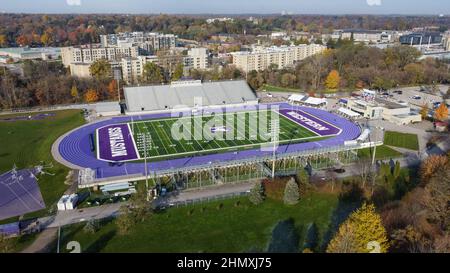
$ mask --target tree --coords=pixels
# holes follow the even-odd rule
[[[88,104],[89,103],[97,102],[99,98],[98,95],[97,91],[93,89],[89,89],[85,94],[85,100]]]
[[[420,111],[420,116],[421,114],[422,119],[426,119],[428,115],[428,110],[429,112],[428,107],[426,103],[424,104],[423,104]]]
[[[296,76],[294,74],[290,73],[284,73],[281,77],[281,86],[284,87],[294,87],[295,82],[296,80]]]
[[[434,118],[440,121],[444,121],[448,119],[448,109],[445,103],[446,102],[442,102],[439,107],[435,110]]]
[[[108,90],[109,98],[114,99],[114,100],[118,99],[118,97],[117,82],[114,78],[113,81],[112,79],[108,85]]]
[[[297,183],[296,183],[294,178],[291,178],[287,183],[285,188],[283,200],[285,204],[290,205],[294,205],[298,203],[300,197],[299,192],[299,188]]]
[[[45,33],[41,35],[40,40],[41,43],[45,46],[47,46],[52,42],[52,38],[50,34],[46,32]]]
[[[448,162],[448,158],[445,156],[436,155],[432,155],[428,157],[421,163],[420,170],[420,174],[422,182],[428,181],[430,177],[440,169],[444,167]]]
[[[24,35],[21,35],[16,38],[16,43],[20,45],[21,46],[26,46],[30,44],[30,41],[28,37]]]
[[[111,66],[109,62],[105,59],[100,59],[94,62],[93,62],[89,68],[90,74],[97,79],[103,79],[111,77]]]
[[[83,229],[84,232],[93,234],[97,232],[100,228],[100,224],[98,220],[94,219],[90,219],[86,224]]]
[[[152,62],[149,62],[144,65],[144,70],[143,77],[146,83],[159,84],[161,84],[162,83],[164,78],[162,73],[162,69],[159,66]]]
[[[0,47],[4,47],[7,46],[8,41],[6,35],[2,35],[4,34],[0,35]]]
[[[351,250],[351,252],[365,253],[370,252],[371,243],[379,246],[379,251],[382,253],[388,252],[389,244],[386,231],[382,223],[380,215],[375,210],[375,206],[372,204],[368,204],[364,203],[361,208],[352,213],[346,221],[342,224],[337,233],[328,246],[327,251],[331,253],[341,250]]]
[[[13,240],[12,238],[8,238],[2,234],[0,234],[0,253],[8,253],[12,251],[14,246]]]
[[[147,191],[142,188],[138,188],[137,192],[133,195],[131,197],[128,205],[122,206],[119,211],[119,216],[116,220],[116,226],[117,224],[119,234],[124,235],[128,234],[133,227],[136,223],[142,222],[148,218],[151,214],[151,204],[147,199]]]
[[[354,231],[354,226],[349,223],[345,222],[339,227],[339,230],[335,236],[330,242],[326,250],[327,253],[357,253],[358,249],[357,245],[358,245]]]
[[[115,222],[117,227],[118,233],[118,234],[123,235],[124,235],[128,234],[134,225],[135,223],[133,218],[129,209],[126,205],[123,205],[119,210],[119,215],[117,218]]]
[[[184,73],[184,67],[183,63],[178,63],[172,75],[172,81],[176,81],[180,79],[180,77],[181,79]]]
[[[250,202],[256,205],[257,205],[261,204],[264,200],[264,190],[262,184],[263,183],[257,182],[251,190],[249,196],[249,198]]]
[[[329,89],[334,90],[338,88],[340,84],[340,76],[338,71],[336,70],[332,70],[328,75],[325,82],[325,86]]]
[[[79,97],[79,93],[76,85],[73,85],[71,89],[71,95],[74,100],[77,101]]]

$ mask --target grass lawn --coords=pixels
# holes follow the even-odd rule
[[[77,224],[66,227],[62,230],[62,240],[61,249],[65,250],[67,242],[74,240],[80,242],[83,252],[233,252],[266,251],[271,238],[272,230],[279,222],[292,218],[294,222],[296,231],[300,236],[298,250],[302,249],[303,242],[308,224],[316,223],[321,238],[328,229],[331,217],[338,202],[337,196],[333,194],[312,193],[301,200],[297,205],[287,206],[279,202],[268,200],[258,206],[251,205],[247,197],[237,198],[178,208],[172,208],[162,213],[155,214],[149,219],[136,225],[131,231],[129,235],[117,235],[115,222],[106,223],[96,234],[88,234],[83,231],[84,224]],[[224,204],[222,208],[218,208],[220,203]],[[237,200],[240,204],[236,205]]]
[[[51,146],[58,137],[70,130],[83,124],[84,120],[80,110],[66,110],[64,111],[56,111],[54,116],[48,117],[42,120],[22,121],[0,121],[0,142],[2,145],[0,152],[0,173],[10,170],[14,163],[20,169],[33,167],[40,164],[42,161],[46,164],[52,162],[54,167],[46,171],[56,175],[41,175],[39,178],[39,184],[47,209],[26,215],[26,218],[41,216],[47,214],[52,205],[56,203],[67,187],[64,183],[69,170],[52,159]],[[22,112],[19,116],[28,115]],[[0,116],[0,118],[10,117],[10,116]],[[1,222],[9,222],[5,220]]]
[[[419,150],[418,136],[415,134],[410,134],[391,131],[386,131],[385,133],[384,140],[384,144],[387,145],[398,147],[405,148],[412,150]]]
[[[401,153],[385,145],[380,145],[382,146],[377,146],[376,150],[376,154],[375,158],[380,160],[394,158],[401,157],[402,155]],[[364,149],[358,150],[358,156],[361,158],[369,158],[371,157],[370,148],[366,148]]]
[[[270,85],[266,84],[264,86],[259,89],[264,90],[268,92],[303,92],[302,90],[298,89],[291,88],[287,88],[275,86]]]

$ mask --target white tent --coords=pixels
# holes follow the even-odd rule
[[[288,101],[293,102],[301,102],[304,97],[305,99],[305,96],[304,95],[296,94],[292,94],[288,99]]]
[[[317,106],[324,104],[327,104],[327,100],[326,98],[322,98],[308,97],[303,103],[308,105],[312,105]]]

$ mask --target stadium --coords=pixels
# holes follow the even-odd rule
[[[62,164],[79,171],[79,188],[113,185],[149,179],[155,184],[182,189],[257,179],[267,176],[294,173],[304,167],[321,168],[356,159],[358,150],[375,144],[365,142],[367,136],[357,124],[336,114],[317,108],[301,106],[290,103],[259,103],[257,97],[245,81],[223,81],[219,82],[181,81],[169,85],[124,87],[126,110],[125,115],[103,118],[75,129],[60,137],[52,146],[52,155]]]

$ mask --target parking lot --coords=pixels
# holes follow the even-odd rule
[[[421,87],[419,86],[415,87],[411,87],[397,88],[387,91],[389,95],[393,96],[387,99],[393,99],[399,101],[403,101],[409,103],[413,109],[417,109],[421,108],[425,104],[429,105],[435,102],[443,102],[443,95],[448,91],[448,86],[440,85],[438,87],[440,91],[435,94],[431,94],[431,92],[420,91]],[[397,90],[402,92],[402,94],[395,93]]]

